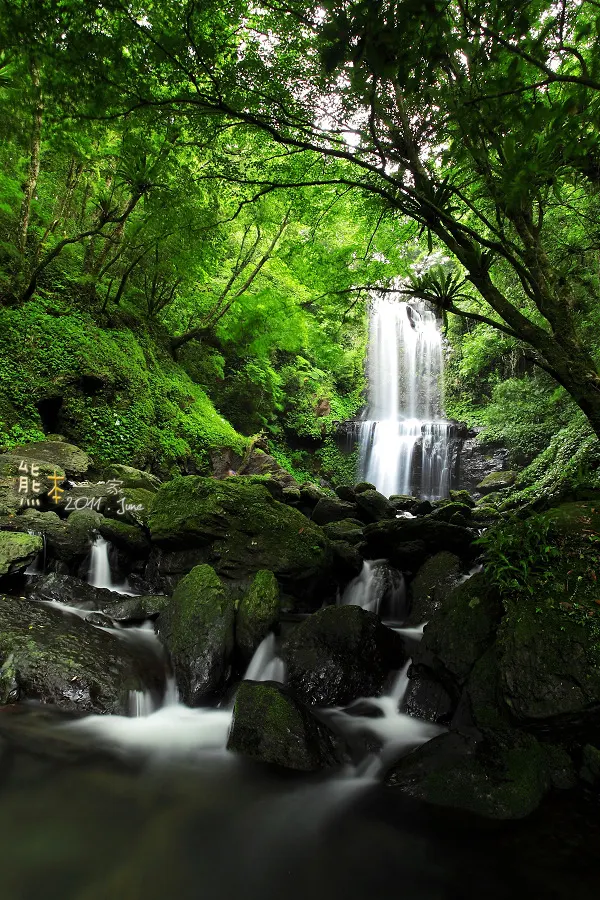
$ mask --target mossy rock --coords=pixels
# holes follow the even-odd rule
[[[376,522],[382,520],[395,518],[396,512],[396,508],[385,496],[376,490],[367,489],[356,492],[356,504],[358,508],[360,516],[367,522]]]
[[[280,593],[278,583],[273,573],[267,570],[263,570],[256,573],[249,588],[240,601],[236,616],[236,644],[241,655],[243,661],[248,662],[261,642],[278,622],[280,609]]]
[[[504,820],[524,818],[537,809],[549,788],[551,779],[547,755],[542,746],[530,735],[513,732],[504,732],[481,741],[470,736],[456,732],[449,732],[433,739],[401,760],[388,776],[387,784],[414,798],[438,806],[464,810],[489,818]]]
[[[101,629],[95,628],[76,616],[21,599],[0,597],[0,698],[0,703],[18,700],[38,700],[72,711],[101,714],[126,714],[129,706],[129,691],[150,688],[158,700],[163,690],[163,675],[152,655],[139,652],[130,645]]]
[[[12,454],[33,462],[41,460],[54,469],[61,470],[70,478],[81,478],[86,474],[91,464],[90,456],[78,447],[65,441],[39,441],[13,448]]]
[[[170,606],[171,597],[166,595],[161,595],[149,594],[125,598],[115,603],[104,606],[104,612],[113,619],[118,621],[125,620],[131,620],[140,621],[146,619],[155,617]]]
[[[469,491],[465,490],[449,490],[449,497],[452,502],[456,502],[461,503],[467,505],[472,508],[476,505],[476,501],[473,498]]]
[[[229,591],[213,569],[206,564],[194,568],[178,585],[168,606],[160,615],[158,621],[159,635],[170,654],[177,682],[184,702],[191,706],[198,706],[219,696],[225,686],[234,645],[235,602]]]
[[[366,482],[360,482],[354,486],[354,490],[355,494],[359,494],[363,492],[368,490],[372,490],[377,491],[376,486],[370,483]]]
[[[488,494],[506,489],[512,486],[516,482],[519,472],[510,470],[508,471],[501,471],[493,472],[488,475],[477,485],[476,489],[479,493]]]
[[[104,518],[98,525],[97,529],[101,536],[118,548],[133,557],[142,558],[148,555],[150,550],[150,542],[144,530],[140,528],[115,519]]]
[[[435,662],[435,667],[454,685],[462,685],[476,662],[493,641],[503,612],[498,593],[489,583],[484,573],[479,573],[454,588],[424,630],[424,637],[414,658],[431,654]]]
[[[465,521],[467,525],[472,516],[472,506],[461,502],[451,501],[453,502],[447,502],[440,506],[431,513],[431,517],[445,522],[451,522],[456,515],[460,515]]]
[[[331,541],[344,541],[354,545],[362,542],[364,524],[359,520],[350,518],[342,520],[323,526],[323,531]]]
[[[397,512],[410,512],[418,501],[418,498],[410,495],[392,495],[389,497],[389,501],[394,507]]]
[[[103,469],[102,474],[104,479],[120,482],[120,487],[125,488],[139,488],[153,492],[157,491],[162,483],[158,477],[148,472],[129,466],[113,463]]]
[[[53,511],[42,512],[30,509],[16,519],[14,527],[22,531],[27,530],[44,536],[46,543],[46,553],[48,557],[71,565],[82,561],[89,554],[92,541],[104,520],[101,514],[88,510],[74,511],[67,520],[62,519]]]
[[[37,535],[8,532],[0,532],[0,576],[15,574],[21,572],[34,561],[43,548],[43,540]]]
[[[283,647],[282,654],[287,666],[289,686],[294,695],[310,706],[344,705],[361,696],[376,696],[382,691],[390,672],[401,669],[406,659],[406,652],[401,637],[382,624],[376,615],[357,606],[348,605],[325,608],[309,617],[292,631]]]
[[[366,558],[387,558],[391,564],[400,569],[405,568],[405,555],[402,551],[403,544],[421,544],[424,552],[420,555],[415,553],[413,563],[410,567],[414,570],[425,561],[428,556],[438,552],[445,551],[455,554],[462,558],[472,558],[474,535],[469,529],[449,524],[428,516],[414,519],[397,519],[382,521],[368,525],[364,528],[365,552]]]
[[[311,518],[317,525],[324,526],[329,524],[347,519],[355,518],[357,514],[357,508],[355,504],[346,502],[338,498],[323,497],[318,502],[313,510]]]
[[[481,505],[472,510],[472,521],[477,525],[490,525],[498,521],[501,517],[500,511],[495,507],[487,505]]]
[[[192,476],[175,479],[162,487],[156,495],[150,518],[150,529],[153,542],[166,550],[202,549],[206,559],[222,575],[234,581],[244,581],[259,570],[266,569],[274,573],[284,591],[294,596],[313,598],[328,584],[331,575],[332,553],[329,542],[322,530],[297,510],[275,500],[264,484],[251,478],[233,477],[222,481]]]
[[[43,459],[36,459],[19,455],[15,452],[0,455],[0,515],[14,515],[27,508],[27,500],[39,507],[54,507],[55,501],[47,495],[56,485],[51,476],[58,475],[58,485],[64,482],[65,473],[62,468],[53,466]],[[27,472],[20,468],[24,462]],[[26,482],[21,485],[20,478],[25,478]],[[32,475],[32,465],[37,474]],[[27,490],[20,490],[21,486]]]
[[[454,554],[445,551],[436,554],[426,561],[416,574],[410,586],[409,596],[410,600],[410,612],[407,624],[416,626],[428,621],[446,600],[460,579],[462,566],[459,558]]]
[[[104,513],[108,518],[112,518],[130,525],[145,529],[149,527],[149,520],[155,499],[158,495],[153,491],[140,488],[132,488],[126,487],[117,494],[107,498],[104,508]]]
[[[327,727],[312,716],[308,709],[292,697],[279,685],[269,682],[257,682],[245,681],[240,684],[236,695],[232,725],[226,749],[259,761],[301,771],[313,771],[330,768],[339,764],[343,757],[337,737]]]

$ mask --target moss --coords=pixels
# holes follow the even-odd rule
[[[26,568],[43,549],[43,542],[40,536],[21,533],[5,532],[0,532],[0,576],[15,573]]]
[[[244,595],[239,605],[236,618],[236,642],[243,656],[248,660],[259,644],[277,622],[279,617],[280,600],[278,583],[273,573],[267,570],[262,570],[256,573],[248,591]]]

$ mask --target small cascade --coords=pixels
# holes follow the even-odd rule
[[[340,600],[340,605],[355,605],[378,614],[383,619],[391,621],[400,622],[406,618],[407,608],[407,598],[405,581],[401,573],[389,565],[386,560],[363,561],[363,567],[359,575],[348,584]]]
[[[45,534],[41,534],[43,544],[42,549],[35,559],[26,569],[24,574],[28,576],[33,575],[41,575],[45,574],[46,568],[46,564],[47,542]],[[28,531],[28,534],[33,535],[38,535],[38,532],[32,531]]]
[[[371,308],[368,367],[369,389],[368,409],[359,434],[360,457],[359,478],[375,484],[384,495],[419,493],[423,498],[438,499],[449,495],[452,424],[444,420],[441,393],[441,381],[444,360],[442,338],[435,315],[422,304],[410,304],[385,297],[375,297]],[[421,468],[421,479],[415,483],[415,468]],[[416,459],[415,450],[420,441],[421,459]]]
[[[253,656],[244,675],[244,680],[285,682],[285,665],[283,661],[276,653],[276,637],[271,631],[263,640],[258,647]]]
[[[91,550],[90,566],[88,576],[88,583],[94,587],[98,588],[107,589],[120,594],[131,595],[136,594],[131,590],[127,581],[120,584],[115,583],[112,578],[109,556],[109,549],[111,545],[102,537],[98,535],[94,540]]]

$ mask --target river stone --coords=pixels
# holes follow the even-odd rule
[[[342,760],[338,739],[328,727],[314,718],[306,707],[290,696],[282,686],[271,682],[242,681],[236,695],[232,725],[226,749],[260,761],[300,771],[312,771],[334,767]]]
[[[327,537],[332,541],[343,541],[355,545],[359,543],[363,540],[363,533],[364,523],[356,519],[349,518],[323,526],[323,530]]]
[[[417,501],[416,497],[408,495],[390,495],[389,501],[394,507],[397,512],[411,512]]]
[[[449,490],[449,497],[451,501],[467,505],[472,508],[475,507],[476,503],[469,491],[465,490]]]
[[[354,486],[354,490],[355,494],[361,493],[367,490],[372,490],[376,491],[376,486],[368,482],[360,482]]]
[[[67,520],[62,519],[53,511],[42,512],[30,508],[15,520],[14,527],[21,531],[30,531],[44,536],[46,541],[46,553],[48,558],[58,560],[69,564],[80,563],[89,554],[91,542],[104,520],[101,514],[88,510],[74,511]]]
[[[139,621],[156,616],[168,607],[171,601],[170,597],[166,595],[153,595],[142,595],[122,598],[116,602],[112,601],[109,605],[104,606],[105,612],[113,619],[118,621],[125,620],[130,620]]]
[[[406,625],[417,626],[430,620],[434,613],[443,603],[458,582],[461,572],[461,561],[455,554],[444,551],[434,555],[420,568],[411,584],[409,593],[410,605],[410,612]]]
[[[150,529],[153,542],[161,548],[180,552],[186,549],[200,550],[204,561],[210,563],[223,576],[235,582],[246,581],[260,569],[267,569],[275,574],[283,590],[295,597],[308,597],[314,603],[324,586],[329,586],[332,555],[330,544],[323,531],[297,510],[275,500],[263,483],[241,477],[229,478],[221,481],[208,478],[189,476],[174,479],[159,489],[150,517]]]
[[[158,699],[163,689],[163,675],[152,654],[91,625],[74,615],[20,599],[0,597],[0,696],[0,703],[16,700],[36,700],[55,705],[62,709],[86,713],[124,715],[128,710],[129,690],[152,689]]]
[[[146,557],[150,551],[150,542],[145,532],[139,527],[127,524],[123,521],[103,518],[97,527],[98,531],[103,538],[130,556],[137,558]]]
[[[280,609],[279,585],[273,573],[267,570],[263,570],[256,573],[248,590],[242,598],[237,609],[235,633],[236,639],[236,645],[244,662],[248,663],[261,642],[278,622]]]
[[[403,758],[388,775],[387,784],[416,799],[433,805],[465,810],[485,817],[504,820],[525,818],[538,807],[550,786],[550,774],[547,754],[544,749],[532,736],[513,731],[481,740],[470,734],[451,732],[438,736]]]
[[[77,478],[86,474],[91,464],[89,456],[79,448],[64,441],[43,441],[34,442],[18,447],[13,448],[12,453],[16,456],[33,462],[41,460],[49,464],[51,468],[63,471],[70,478]]]
[[[519,473],[515,471],[503,471],[493,472],[486,476],[477,486],[477,491],[482,494],[490,494],[494,492],[502,490],[511,486],[516,482]]]
[[[375,614],[353,605],[324,608],[310,616],[293,630],[284,644],[282,654],[287,665],[288,683],[293,694],[310,706],[346,705],[359,697],[379,695],[391,671],[401,669],[406,660],[406,652],[400,636],[382,624]]]
[[[170,654],[176,679],[183,701],[190,706],[198,706],[219,696],[226,683],[234,644],[234,630],[235,602],[229,591],[212,568],[206,564],[194,568],[177,586],[170,604],[160,615],[157,623],[159,635]]]
[[[119,487],[126,488],[141,488],[152,492],[156,492],[162,484],[161,480],[156,476],[150,473],[130,466],[117,464],[111,464],[103,470],[102,475],[105,480],[113,480],[121,483]]]
[[[155,499],[159,495],[153,491],[140,488],[125,487],[118,494],[110,496],[106,499],[103,509],[105,516],[138,528],[148,528],[149,520]]]
[[[9,532],[0,532],[0,576],[15,574],[21,572],[34,561],[43,548],[43,540],[37,535]]]
[[[459,585],[451,592],[425,628],[422,640],[414,656],[415,661],[425,660],[430,654],[434,661],[433,668],[444,678],[448,678],[451,685],[463,685],[473,666],[493,641],[502,615],[502,607],[496,591],[490,586],[484,573],[479,573]]]
[[[333,553],[333,571],[338,583],[345,586],[350,580],[360,574],[363,566],[363,559],[356,547],[346,541],[332,541],[331,545]]]
[[[356,498],[356,493],[354,489],[349,486],[342,485],[335,488],[335,492],[340,499],[346,502],[354,503]]]
[[[406,552],[399,552],[403,545],[414,543],[414,558],[412,564],[413,571],[424,562],[427,556],[442,551],[447,551],[455,554],[462,558],[473,557],[473,546],[474,534],[468,529],[438,521],[430,517],[423,517],[414,519],[401,519],[385,520],[367,525],[364,531],[365,553],[366,558],[388,558],[391,564],[400,569],[405,568]],[[417,544],[424,546],[424,553],[419,557]]]
[[[319,500],[312,513],[312,519],[316,524],[321,526],[347,519],[356,518],[357,512],[357,508],[355,504],[345,502],[336,498],[324,497]]]
[[[369,522],[376,522],[383,519],[390,519],[395,517],[396,509],[394,505],[382,494],[376,490],[367,489],[356,493],[356,504],[362,517]]]
[[[431,513],[431,518],[446,522],[451,522],[456,515],[460,515],[467,525],[472,516],[472,506],[459,502],[446,502]]]
[[[33,577],[27,589],[27,595],[31,600],[40,601],[53,601],[84,610],[109,611],[112,606],[123,601],[123,594],[103,588],[97,588],[78,578],[67,575],[51,573]]]

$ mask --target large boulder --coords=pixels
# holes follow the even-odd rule
[[[40,458],[22,455],[15,449],[12,453],[0,455],[0,515],[14,515],[28,507],[51,507],[55,501],[48,495],[52,490],[63,483],[65,478],[65,470]]]
[[[32,600],[60,603],[90,612],[101,612],[116,620],[134,619],[139,620],[155,616],[169,604],[170,598],[164,595],[143,595],[129,596],[103,588],[97,588],[75,577],[53,573],[33,577],[27,589],[27,596]]]
[[[493,472],[486,476],[483,480],[478,483],[476,488],[478,492],[485,495],[493,493],[512,486],[517,481],[518,472],[510,470],[504,471]]]
[[[432,557],[420,568],[411,584],[409,593],[410,605],[410,613],[407,621],[408,625],[416,626],[428,621],[440,607],[457,584],[461,576],[461,562],[458,556],[443,550]]]
[[[248,662],[261,642],[278,622],[280,609],[279,585],[273,573],[267,570],[262,570],[255,575],[249,588],[240,601],[237,612],[235,629],[236,645],[243,661]]]
[[[43,548],[43,542],[39,536],[22,533],[0,532],[0,576],[15,574],[21,572],[34,561]]]
[[[365,551],[366,558],[388,558],[391,564],[400,569],[405,568],[407,560],[411,562],[411,567],[414,572],[431,554],[441,551],[453,553],[462,558],[472,557],[474,535],[469,529],[439,521],[427,516],[419,518],[386,520],[367,525],[364,531]]]
[[[281,466],[272,456],[255,446],[243,457],[230,448],[214,451],[211,455],[214,476],[220,479],[229,477],[233,475],[241,475],[250,476],[254,475],[267,477],[274,481],[282,488],[298,489],[299,485],[290,473]]]
[[[91,464],[90,457],[79,448],[64,441],[41,441],[27,444],[13,449],[12,454],[27,461],[44,461],[53,469],[61,470],[70,478],[79,478],[86,474]]]
[[[139,488],[153,492],[157,491],[162,482],[158,477],[148,472],[128,466],[113,463],[106,467],[102,473],[103,478],[120,488]]]
[[[177,586],[170,604],[160,615],[158,621],[158,632],[171,657],[176,678],[182,698],[187,705],[197,706],[218,696],[226,684],[234,645],[235,602],[229,591],[213,569],[206,564],[194,568]]]
[[[327,497],[323,497],[317,503],[312,513],[312,519],[317,525],[324,526],[334,522],[355,518],[357,513],[357,508],[355,504],[346,502],[337,498]]]
[[[597,574],[598,561],[597,536],[600,532],[600,506],[592,501],[564,504],[513,526],[512,546],[507,550],[504,542],[501,549],[513,561],[525,560],[528,576],[522,588],[508,588],[502,593],[506,614],[503,619],[498,639],[502,697],[518,724],[548,732],[568,730],[571,738],[593,742],[600,739],[600,642],[599,638],[600,590]]]
[[[380,520],[394,518],[396,514],[396,508],[385,496],[376,490],[367,489],[356,494],[356,504],[359,510],[359,514],[368,522],[376,522]]]
[[[426,661],[440,677],[445,685],[451,692],[462,686],[474,665],[494,640],[497,628],[502,615],[502,607],[497,593],[489,583],[484,573],[479,573],[455,587],[424,630],[424,636],[414,657],[417,662]]]
[[[358,520],[350,518],[351,519],[345,519],[323,526],[323,530],[327,537],[332,541],[343,541],[355,545],[361,543],[363,539],[363,532],[364,524]]]
[[[550,786],[551,774],[548,756],[544,748],[530,735],[515,732],[505,733],[482,740],[470,734],[449,732],[433,739],[402,759],[388,775],[387,781],[389,785],[414,798],[434,805],[459,809],[494,819],[521,819],[532,813],[539,805]]]
[[[259,761],[301,771],[313,771],[337,766],[343,757],[338,740],[328,727],[312,716],[308,709],[296,700],[280,685],[270,682],[257,682],[245,681],[240,684],[236,695],[232,725],[227,746],[228,750],[239,753]]]
[[[0,597],[0,704],[22,700],[36,700],[56,705],[62,709],[86,713],[126,714],[129,707],[129,692],[149,688],[159,698],[164,688],[162,671],[154,655],[140,647],[86,623],[77,616],[25,600]]]
[[[312,598],[329,580],[332,555],[330,544],[323,531],[297,510],[275,500],[263,482],[252,478],[229,478],[221,481],[209,478],[189,476],[175,479],[162,487],[157,494],[150,516],[151,539],[159,548],[179,552],[189,549],[196,550],[203,561],[211,564],[223,576],[233,581],[247,583],[251,575],[262,569],[268,569],[274,573],[284,591],[295,596]]]
[[[406,660],[406,653],[402,639],[393,631],[382,624],[376,615],[357,606],[349,605],[325,608],[311,616],[293,630],[284,645],[282,654],[287,665],[288,683],[293,694],[310,706],[344,705],[362,696],[372,696],[380,694],[391,671],[400,669]]]
[[[88,555],[93,538],[98,532],[104,517],[100,513],[90,510],[79,510],[72,513],[67,520],[62,519],[53,511],[41,512],[37,510],[29,509],[15,520],[14,527],[22,531],[28,530],[45,537],[46,543],[47,555],[53,559],[70,564],[81,563]]]

